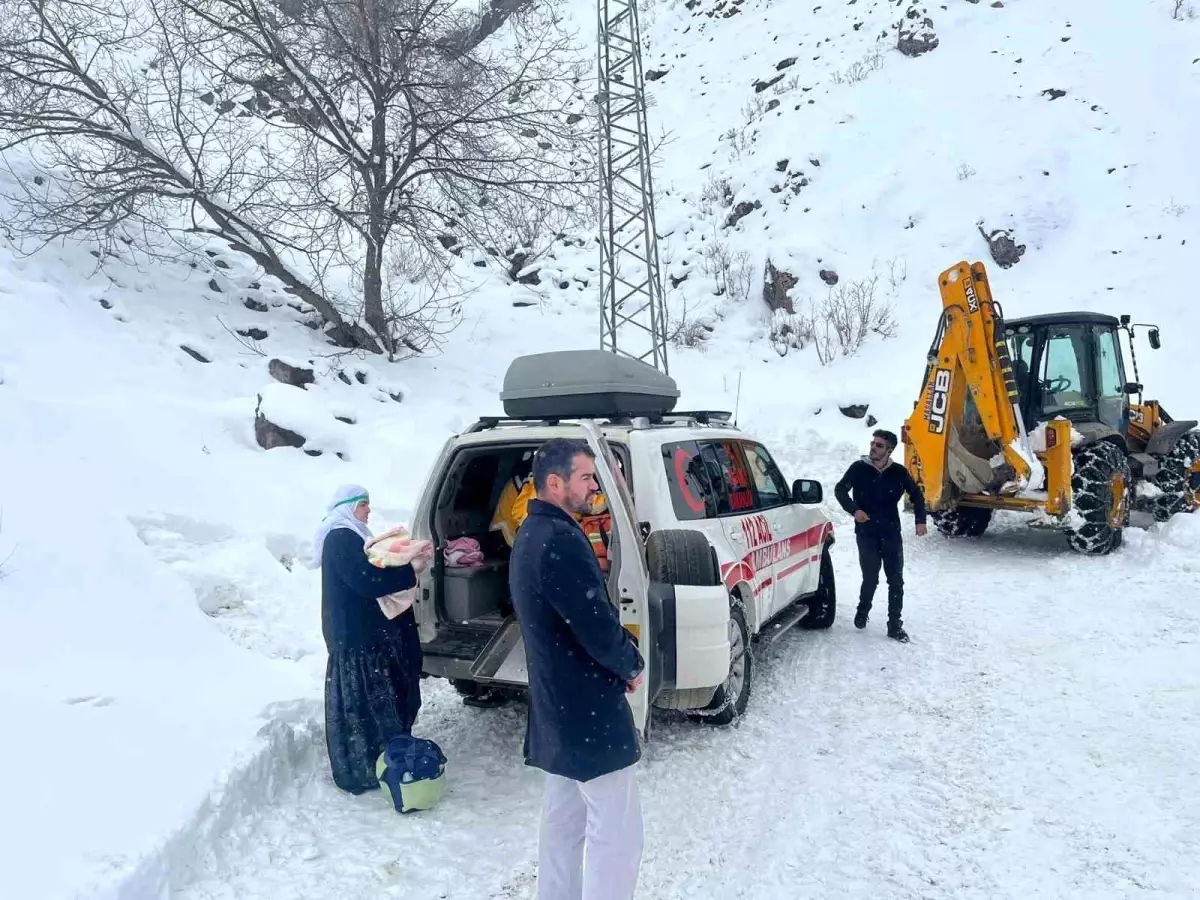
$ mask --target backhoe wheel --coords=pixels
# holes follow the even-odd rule
[[[1132,478],[1127,457],[1119,447],[1107,440],[1085,446],[1075,455],[1072,482],[1072,510],[1079,524],[1068,532],[1068,544],[1074,551],[1090,555],[1106,555],[1122,544],[1123,530],[1129,519],[1129,502]]]
[[[930,513],[929,517],[941,534],[951,537],[979,537],[985,532],[992,518],[992,510],[973,507],[958,507],[948,510]]]
[[[1160,461],[1160,467],[1153,484],[1164,493],[1154,498],[1153,512],[1157,521],[1166,521],[1175,514],[1190,512],[1200,506],[1200,431],[1190,431],[1181,436],[1170,453]]]

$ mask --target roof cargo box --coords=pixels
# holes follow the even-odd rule
[[[521,356],[513,360],[506,373],[500,396],[506,415],[515,418],[621,418],[637,416],[660,416],[672,411],[680,395],[674,379],[645,363],[604,350],[567,350]]]

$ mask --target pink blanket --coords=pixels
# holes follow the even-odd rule
[[[446,543],[444,550],[444,558],[447,566],[456,567],[478,567],[483,565],[485,557],[477,540],[469,537],[460,537]]]

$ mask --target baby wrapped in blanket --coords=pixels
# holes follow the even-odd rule
[[[378,567],[391,567],[411,564],[419,577],[433,559],[434,551],[432,541],[412,539],[405,528],[398,527],[369,540],[364,548],[370,563]],[[415,600],[418,587],[377,598],[381,610],[388,619],[394,619],[410,608]]]

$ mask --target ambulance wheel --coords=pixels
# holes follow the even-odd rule
[[[730,640],[730,665],[725,682],[718,688],[711,701],[706,707],[691,714],[693,720],[716,726],[730,725],[744,714],[750,699],[754,668],[749,632],[746,624],[743,603],[736,594],[731,597],[729,626]]]
[[[826,546],[821,556],[819,581],[816,593],[812,598],[809,605],[809,613],[798,623],[803,630],[821,630],[830,628],[836,619],[836,591],[834,571],[829,547]]]

